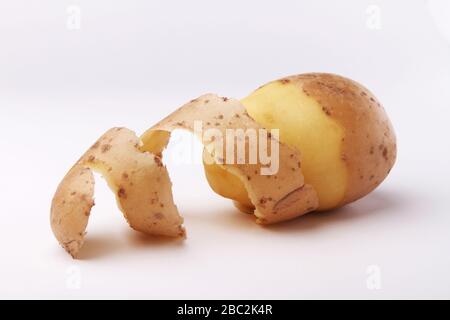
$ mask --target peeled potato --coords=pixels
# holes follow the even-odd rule
[[[158,156],[139,150],[141,142],[133,132],[125,128],[113,128],[107,132],[85,153],[64,178],[58,187],[52,202],[51,213],[51,227],[56,238],[69,254],[76,257],[83,244],[91,209],[94,204],[94,178],[92,171],[100,172],[106,179],[110,187],[116,195],[117,203],[129,224],[132,228],[145,234],[178,237],[185,237],[185,231],[182,226],[183,220],[173,202],[170,180],[166,169]]]
[[[333,74],[305,74],[285,78],[271,82],[261,87],[241,101],[249,115],[264,128],[280,128],[280,141],[302,153],[302,171],[306,183],[313,187],[318,197],[318,210],[326,210],[336,208],[361,198],[377,187],[387,176],[394,164],[396,157],[396,140],[393,128],[383,108],[374,95],[361,85],[351,80]],[[205,164],[205,170],[208,181],[213,190],[225,197],[238,201],[238,207],[247,211],[249,206],[245,189],[233,175],[215,164]]]

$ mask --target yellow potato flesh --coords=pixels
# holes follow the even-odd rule
[[[207,161],[209,162],[204,162],[204,167],[207,180],[210,185],[216,193],[226,198],[234,200],[240,203],[245,207],[251,207],[253,206],[250,200],[247,192],[245,187],[243,183],[239,178],[239,177],[227,171],[219,165],[215,164],[211,161]],[[204,157],[210,157],[206,151],[204,153]]]
[[[337,207],[345,195],[347,184],[347,169],[341,158],[341,144],[346,130],[323,111],[319,103],[306,95],[298,84],[275,81],[260,88],[241,101],[250,116],[267,129],[280,129],[280,142],[300,150],[302,157],[302,170],[306,183],[312,185],[316,191],[319,199],[319,210],[325,210]],[[234,176],[217,165],[207,165],[205,169],[208,180],[213,190],[223,196],[239,201],[248,197],[242,183]]]

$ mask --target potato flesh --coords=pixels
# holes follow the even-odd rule
[[[305,178],[305,182],[313,186],[319,198],[319,210],[326,210],[337,206],[344,197],[347,183],[347,172],[345,164],[341,159],[341,142],[344,135],[344,130],[339,124],[326,115],[317,101],[307,96],[302,90],[300,86],[289,83],[284,83],[277,81],[263,86],[241,101],[252,118],[267,129],[280,129],[280,141],[302,152],[302,171]],[[206,176],[214,191],[223,196],[237,201],[248,207],[246,191],[241,182],[230,173],[225,171],[218,165],[205,165]]]
[[[253,204],[249,198],[248,193],[243,182],[237,176],[226,170],[222,167],[216,164],[212,161],[208,161],[208,163],[204,163],[205,174],[208,182],[215,192],[220,195],[226,198],[234,200],[245,207],[252,208]],[[212,158],[205,149],[203,157],[205,158],[207,157]],[[221,183],[222,181],[226,181],[226,183]]]
[[[305,94],[300,86],[296,84],[277,81],[269,83],[242,100],[242,102],[250,116],[263,126],[269,129],[274,128],[280,128],[280,141],[302,152],[302,170],[306,182],[314,187],[319,197],[319,210],[324,210],[332,208],[338,205],[344,197],[347,183],[347,170],[345,164],[341,159],[341,146],[345,131],[340,125],[325,113],[319,103]]]

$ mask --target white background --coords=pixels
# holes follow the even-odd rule
[[[316,1],[179,1],[5,0],[0,2],[0,215],[0,298],[409,298],[450,298],[450,153],[449,149],[450,83],[450,7],[448,1]],[[86,243],[79,260],[73,260],[59,247],[50,230],[49,209],[52,196],[63,175],[85,150],[107,129],[114,126],[128,126],[139,134],[183,103],[208,91],[240,99],[263,83],[283,76],[312,71],[333,72],[355,79],[370,88],[384,104],[397,132],[399,149],[398,162],[388,179],[372,194],[353,204],[333,212],[309,215],[291,222],[267,228],[256,225],[252,217],[239,213],[229,201],[214,194],[207,185],[201,165],[168,162],[176,202],[185,220],[188,236],[185,242],[146,238],[129,229],[103,180],[99,179],[95,207],[91,216]],[[73,30],[67,26],[69,4],[81,8],[81,28]],[[374,289],[366,284],[379,275],[380,286]],[[168,153],[180,146],[175,138]]]

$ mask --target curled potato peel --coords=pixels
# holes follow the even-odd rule
[[[278,170],[270,174],[264,174],[265,165],[259,160],[254,164],[247,160],[240,164],[233,153],[234,159],[229,159],[225,151],[221,153],[216,151],[228,147],[214,135],[209,137],[205,135],[198,136],[208,150],[205,157],[210,157],[225,170],[232,174],[242,182],[247,192],[251,204],[255,207],[254,212],[258,223],[269,224],[294,218],[316,209],[318,204],[316,193],[310,185],[305,184],[301,169],[301,159],[298,151],[276,141],[279,148]],[[143,144],[141,150],[161,155],[169,140],[171,132],[177,129],[186,129],[197,135],[199,132],[196,127],[196,122],[201,121],[203,127],[202,133],[213,129],[219,136],[226,137],[228,129],[236,130],[245,129],[264,130],[264,128],[255,122],[247,113],[241,103],[237,100],[219,97],[212,94],[207,94],[193,100],[180,108],[154,126],[141,136]],[[271,146],[276,138],[270,135],[258,138],[258,146],[262,139],[266,139],[262,145]],[[250,156],[249,152],[252,148],[246,138],[245,143],[246,157]]]
[[[91,209],[94,205],[94,177],[92,171],[100,172],[106,179],[110,187],[116,195],[117,203],[129,224],[135,230],[151,235],[159,235],[175,237],[185,237],[185,231],[182,226],[183,220],[173,202],[170,180],[166,169],[158,156],[138,150],[141,142],[135,133],[125,128],[113,128],[107,132],[85,153],[64,178],[60,184],[52,201],[51,214],[51,225],[55,236],[68,253],[75,258],[84,242],[85,233]]]

